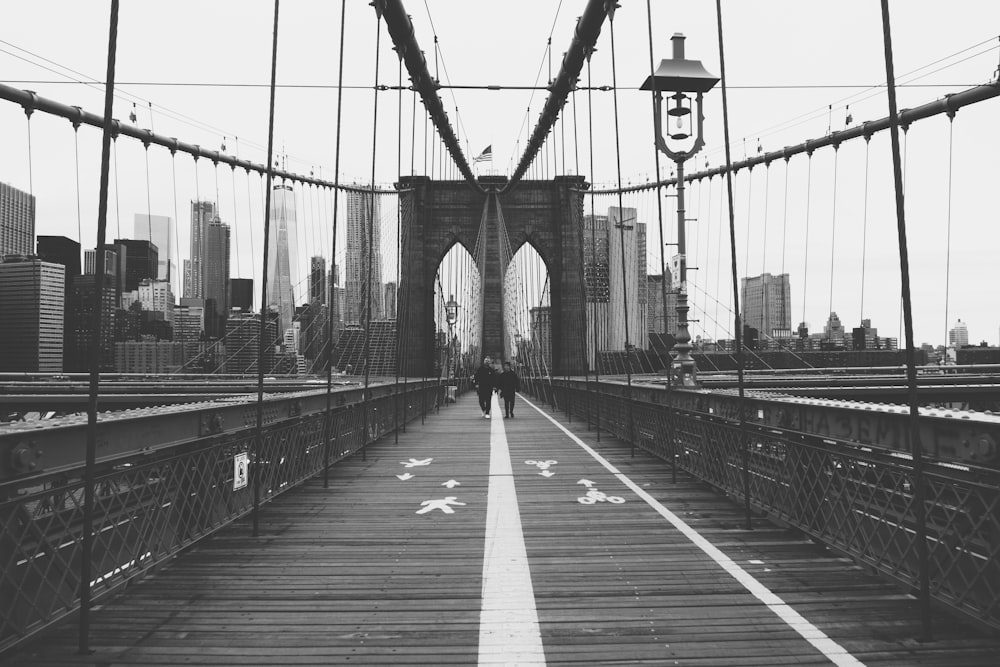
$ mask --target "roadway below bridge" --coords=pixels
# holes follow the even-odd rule
[[[390,435],[331,469],[329,489],[316,477],[261,508],[259,537],[252,537],[250,518],[239,519],[101,605],[92,617],[91,655],[77,656],[76,626],[66,621],[3,659],[25,666],[62,664],[169,665],[491,664],[920,665],[996,665],[1000,640],[939,612],[934,617],[935,641],[921,643],[919,609],[913,596],[795,531],[754,516],[751,530],[744,530],[743,510],[715,489],[638,450],[633,458],[627,445],[520,397],[512,419],[503,419],[495,398],[492,419],[485,419],[468,393],[395,438]]]

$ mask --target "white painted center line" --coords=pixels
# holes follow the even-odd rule
[[[865,667],[863,663],[826,635],[696,531],[631,480],[608,461],[553,418],[522,396],[525,402],[550,421],[671,524],[764,604],[783,621],[836,665],[843,667]]]
[[[478,660],[478,665],[546,665],[541,639],[533,590],[521,523],[508,446],[499,404],[494,394],[490,429],[491,439],[487,516],[483,569]]]

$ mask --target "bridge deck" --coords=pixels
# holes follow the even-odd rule
[[[1000,643],[943,615],[935,617],[935,642],[919,643],[918,609],[914,598],[793,532],[756,519],[753,531],[744,531],[740,507],[683,474],[673,484],[668,466],[605,436],[601,442],[580,423],[566,424],[580,440],[572,440],[546,414],[519,398],[515,420],[482,420],[474,397],[466,396],[394,439],[390,437],[332,469],[329,490],[317,479],[262,508],[260,538],[251,538],[249,518],[232,525],[95,611],[92,633],[93,656],[76,656],[76,627],[68,623],[10,658],[17,665],[90,664],[267,664],[633,664],[740,665],[815,664],[996,665]],[[422,504],[452,496],[455,503]]]

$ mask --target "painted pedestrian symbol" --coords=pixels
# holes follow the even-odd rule
[[[535,460],[526,460],[524,464],[535,466],[540,469],[539,475],[547,478],[553,476],[554,472],[550,471],[549,467],[557,464],[557,460],[547,460],[543,461]]]
[[[399,462],[403,465],[408,468],[426,466],[432,462],[433,458],[420,459],[410,458],[409,461]]]
[[[457,501],[457,497],[450,496],[440,499],[425,500],[421,503],[422,509],[416,511],[417,514],[425,514],[435,509],[439,509],[446,514],[454,514],[453,506],[464,506],[467,504]]]
[[[595,487],[593,481],[582,479],[577,482],[587,488],[585,496],[576,498],[580,504],[591,505],[601,502],[608,502],[614,504],[621,504],[625,502],[625,499],[619,496],[610,496],[605,493],[600,491]]]

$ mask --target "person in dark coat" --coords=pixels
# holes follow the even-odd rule
[[[514,404],[516,391],[519,391],[519,379],[510,362],[504,362],[504,370],[499,376],[497,383],[501,396],[504,400],[505,418],[514,418]]]
[[[479,402],[484,418],[489,419],[491,410],[492,394],[496,377],[497,375],[494,370],[490,365],[490,360],[487,356],[483,361],[482,365],[478,368],[473,377],[473,383],[477,390]]]

